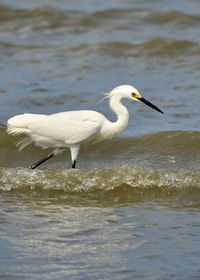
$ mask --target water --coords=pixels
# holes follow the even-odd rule
[[[95,1],[0,0],[0,154],[0,278],[8,279],[199,279],[200,269],[199,255],[200,231],[199,215],[200,203],[200,113],[199,109],[200,51],[200,4],[198,0],[130,1]],[[108,91],[120,84],[131,84],[140,90],[145,97],[164,111],[166,115],[162,115],[141,104],[132,104],[125,102],[130,112],[129,126],[120,137],[91,147],[83,147],[80,152],[76,170],[70,170],[70,156],[68,151],[50,160],[38,169],[30,172],[28,166],[50,152],[31,146],[18,153],[15,144],[22,138],[7,135],[5,125],[8,118],[14,115],[26,112],[37,113],[51,113],[82,108],[98,110],[112,120],[116,119],[106,103],[96,104],[102,97],[101,93]]]

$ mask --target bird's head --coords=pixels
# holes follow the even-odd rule
[[[164,114],[159,108],[148,101],[143,97],[137,89],[130,85],[121,85],[115,88],[109,93],[109,97],[116,96],[118,96],[120,98],[124,98],[136,101],[140,101],[147,105],[148,106],[161,113]]]

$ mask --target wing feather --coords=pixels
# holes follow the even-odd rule
[[[54,114],[49,116],[41,121],[38,120],[29,124],[29,128],[33,134],[54,140],[63,141],[67,144],[71,144],[80,143],[88,139],[96,134],[100,130],[101,126],[101,117],[97,115],[90,114],[86,114],[80,115],[82,111],[73,111],[75,112],[70,112]]]

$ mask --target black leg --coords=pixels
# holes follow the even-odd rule
[[[76,161],[75,159],[72,163],[72,167],[74,170],[76,165]]]
[[[41,159],[41,160],[38,161],[34,164],[29,167],[32,169],[34,169],[49,159],[54,156],[54,153],[49,154],[47,157]]]

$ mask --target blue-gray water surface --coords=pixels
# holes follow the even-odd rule
[[[53,0],[0,0],[0,183],[0,279],[176,279],[199,279],[200,271],[200,120],[199,104],[200,100],[200,2],[196,0],[150,0],[73,1]],[[112,140],[81,149],[76,170],[71,170],[70,155],[68,151],[48,161],[36,170],[30,170],[28,166],[50,152],[31,145],[19,153],[15,144],[20,141],[21,136],[9,136],[6,131],[7,119],[17,114],[28,113],[50,114],[55,112],[80,109],[90,109],[99,111],[114,121],[116,117],[109,108],[107,100],[98,103],[104,93],[121,84],[132,84],[149,100],[164,111],[164,115],[158,113],[141,103],[124,103],[128,108],[130,115],[128,128],[118,137]]]

